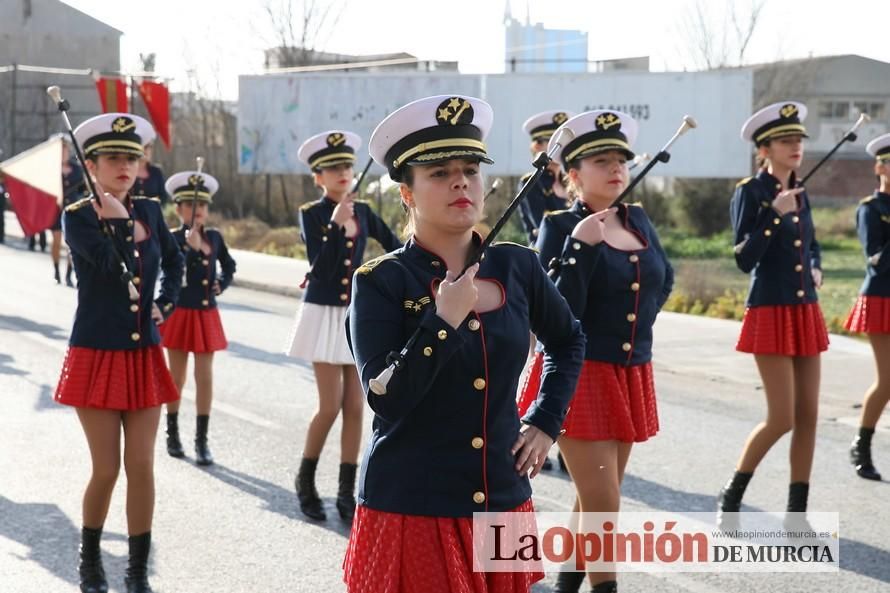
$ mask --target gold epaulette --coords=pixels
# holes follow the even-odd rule
[[[564,213],[571,211],[568,209],[561,209],[563,210],[559,210],[549,211],[545,212],[543,216],[545,218]]]
[[[520,182],[522,183],[525,183],[534,173],[532,172],[530,172],[525,174],[520,178]]]
[[[361,266],[356,270],[356,274],[364,275],[369,273],[376,267],[381,263],[388,260],[397,259],[397,255],[392,253],[388,253],[368,261]]]
[[[641,202],[637,201],[637,202],[628,203],[628,206],[631,206],[641,208],[641,209],[645,207],[643,205]]]
[[[514,242],[510,241],[498,241],[493,243],[492,242],[492,246],[496,246],[507,245],[519,247],[532,251],[535,253],[540,253],[536,248]]]
[[[317,203],[316,201],[312,201],[305,203],[298,208],[302,211],[307,210],[309,209]]]
[[[735,187],[737,188],[742,186],[749,182],[749,181],[753,179],[753,176],[750,176],[743,179],[737,183]]]
[[[152,197],[141,195],[139,196],[132,196],[132,200],[136,201],[137,200],[147,200],[155,202],[159,204],[160,204],[161,201],[159,197]]]
[[[87,197],[88,198],[83,198],[71,204],[65,208],[65,212],[73,212],[78,210],[86,206],[91,202],[91,198]]]
[[[871,195],[866,196],[859,201],[860,204],[864,204],[874,200],[875,196],[873,194]]]

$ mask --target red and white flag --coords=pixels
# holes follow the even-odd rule
[[[59,215],[63,196],[62,173],[62,137],[55,137],[0,163],[0,167],[11,204],[26,237],[51,227]]]

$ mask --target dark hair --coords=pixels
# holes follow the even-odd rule
[[[760,156],[760,148],[769,148],[771,144],[771,139],[766,139],[758,145],[756,145],[756,150],[755,161],[757,169],[762,169],[768,167],[768,158]]]
[[[405,223],[400,235],[404,242],[414,233],[414,224],[413,217],[410,210],[403,200],[401,203],[405,216]],[[410,166],[404,166],[400,172],[401,183],[405,184],[409,189],[413,189],[414,177],[414,172],[413,167],[409,165]]]

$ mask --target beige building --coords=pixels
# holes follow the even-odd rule
[[[782,99],[794,99],[806,103],[809,111],[805,124],[810,137],[806,144],[805,161],[802,170],[807,171],[839,141],[864,111],[872,120],[860,128],[857,141],[846,145],[807,183],[809,195],[817,199],[857,199],[872,192],[875,186],[871,157],[864,150],[869,140],[879,135],[890,132],[890,64],[856,55],[833,56],[794,60],[751,66],[754,74],[752,103],[754,109]]]

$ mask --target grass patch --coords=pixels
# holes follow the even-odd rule
[[[677,258],[671,260],[675,270],[675,282],[674,291],[664,310],[738,320],[742,318],[749,281],[749,276],[739,271],[731,257],[706,259]],[[827,324],[832,333],[846,333],[842,327],[848,313],[855,301],[864,277],[864,259],[858,250],[826,250],[823,254],[824,285],[818,292],[819,300]]]

